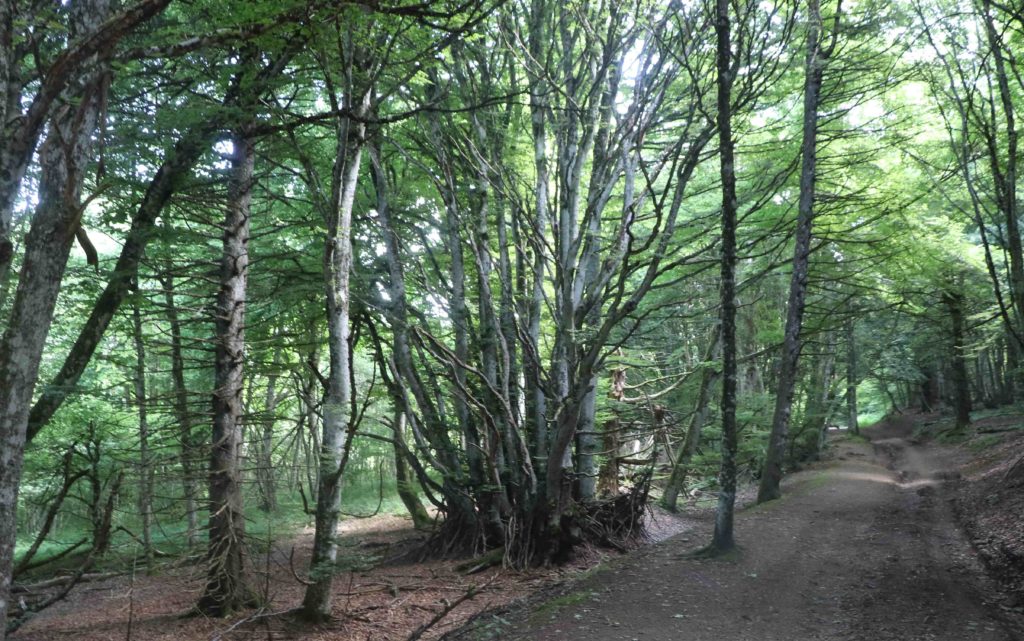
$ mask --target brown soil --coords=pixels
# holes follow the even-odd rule
[[[710,520],[696,531],[647,548],[578,583],[546,603],[479,620],[475,629],[457,637],[466,639],[583,640],[791,641],[795,640],[880,641],[913,640],[990,641],[1019,639],[1022,618],[1008,595],[986,575],[970,543],[957,526],[949,503],[962,492],[956,470],[965,458],[961,450],[917,443],[911,438],[915,417],[899,417],[867,431],[871,444],[841,439],[830,461],[789,477],[783,500],[743,511],[736,522],[741,551],[731,559],[697,560],[687,554],[710,537]],[[1021,514],[1015,514],[1016,532],[1020,530]]]
[[[365,565],[336,578],[335,623],[317,628],[299,627],[285,617],[252,617],[286,610],[301,601],[302,587],[292,578],[288,558],[291,545],[276,547],[260,569],[270,569],[271,605],[264,611],[247,612],[230,619],[181,618],[196,600],[203,570],[192,566],[152,576],[123,577],[79,586],[68,600],[43,613],[12,637],[24,641],[133,639],[146,641],[271,639],[401,641],[468,589],[497,577],[478,596],[463,603],[422,638],[551,640],[795,641],[821,639],[844,641],[944,640],[987,641],[1019,639],[1021,602],[1007,592],[1021,576],[1021,493],[998,483],[1024,441],[1013,434],[977,458],[964,449],[920,444],[911,435],[916,417],[901,417],[868,431],[872,444],[838,439],[831,460],[787,478],[784,500],[741,511],[736,525],[741,552],[733,559],[695,560],[687,554],[710,538],[711,512],[691,507],[683,517],[660,513],[649,524],[654,539],[663,541],[625,556],[589,549],[570,567],[518,573],[491,569],[472,576],[459,575],[453,561],[378,563],[417,542],[407,520],[392,516],[343,524],[343,557]],[[954,505],[985,561],[1007,581],[1001,588],[983,572],[979,557],[955,523]],[[310,535],[297,537],[294,567],[301,572],[307,566]],[[599,565],[603,570],[580,579],[587,569]]]
[[[465,601],[423,635],[423,639],[435,639],[465,623],[471,616],[521,599],[549,587],[569,581],[608,558],[623,556],[614,550],[584,549],[570,565],[520,572],[491,568],[466,577],[456,569],[466,559],[421,561],[413,554],[425,535],[412,529],[408,518],[384,516],[360,520],[342,522],[339,560],[352,569],[335,577],[334,622],[313,628],[295,623],[290,617],[278,615],[301,603],[304,588],[293,578],[291,565],[301,577],[308,565],[312,539],[312,529],[258,559],[254,574],[259,590],[269,585],[270,605],[262,610],[244,612],[225,620],[185,616],[198,599],[204,578],[202,564],[170,570],[165,569],[155,576],[124,576],[78,585],[68,599],[39,614],[11,637],[16,641],[194,641],[206,640],[231,641],[300,639],[304,641],[402,641],[473,586],[488,585],[473,598]],[[692,519],[657,511],[646,525],[650,540],[663,540],[693,526]],[[294,561],[288,561],[294,544]]]
[[[1011,415],[988,418],[974,424],[975,436],[965,444],[967,448],[977,451],[978,455],[971,457],[961,469],[963,481],[959,487],[954,506],[967,534],[991,573],[999,579],[1010,596],[1006,605],[1019,609],[1024,605],[1024,492],[1021,478],[1017,476],[1023,463],[1014,467],[1024,453],[1024,415]]]

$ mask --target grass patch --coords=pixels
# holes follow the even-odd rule
[[[981,409],[971,412],[971,418],[972,422],[980,421],[989,418],[993,418],[1007,416],[1014,416],[1024,414],[1024,407],[1017,405],[1008,405],[992,409]]]
[[[531,616],[531,619],[537,623],[540,619],[554,617],[561,610],[567,607],[582,603],[593,596],[595,594],[589,590],[575,591],[552,599],[539,606]]]
[[[996,434],[983,434],[971,440],[966,443],[966,448],[974,453],[979,453],[1002,442],[1002,435]]]
[[[913,438],[923,440],[930,440],[939,444],[950,445],[961,444],[970,438],[971,434],[968,430],[957,430],[955,426],[955,420],[951,417],[934,420],[924,420],[916,422],[913,432]]]
[[[869,427],[885,419],[887,415],[887,410],[877,409],[858,414],[858,425],[862,427]]]

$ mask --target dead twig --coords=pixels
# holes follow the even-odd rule
[[[478,594],[485,589],[500,576],[500,572],[495,574],[485,582],[477,586],[470,586],[462,596],[455,600],[450,602],[443,600],[445,607],[427,622],[419,627],[408,637],[406,641],[417,641],[431,628],[443,619],[462,603],[473,598]]]
[[[315,585],[314,583],[308,580],[304,579],[300,577],[295,569],[294,564],[294,558],[295,546],[292,546],[290,551],[289,558],[289,568],[293,577],[296,581],[302,585],[307,586]]]
[[[210,641],[222,641],[223,637],[246,624],[269,618],[281,616],[285,616],[298,611],[302,608],[293,607],[284,610],[269,612],[264,608],[260,608],[257,612],[250,616],[236,622],[224,630],[211,637]]]

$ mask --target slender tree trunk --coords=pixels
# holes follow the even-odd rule
[[[829,338],[822,353],[808,362],[811,373],[805,392],[806,399],[801,431],[805,436],[807,447],[798,454],[810,460],[819,459],[824,447],[828,421],[835,408],[834,399],[835,395],[833,382],[835,365],[834,342]],[[790,460],[795,460],[797,456],[795,448],[797,443],[791,442],[789,453]]]
[[[166,311],[170,332],[171,372],[173,395],[173,412],[178,425],[179,458],[182,469],[182,478],[186,520],[186,535],[189,548],[195,548],[199,543],[198,523],[196,462],[197,450],[191,415],[188,405],[188,393],[184,376],[184,359],[182,339],[182,330],[175,298],[174,280],[168,265],[167,273],[161,281],[164,292]]]
[[[584,501],[591,500],[595,497],[597,488],[598,472],[597,456],[599,452],[599,437],[596,420],[596,397],[597,377],[593,376],[590,384],[581,404],[576,446],[578,462],[577,466],[578,492],[579,499]]]
[[[209,546],[207,554],[207,583],[197,606],[198,611],[210,616],[221,616],[252,604],[255,597],[248,583],[245,566],[245,525],[239,458],[242,441],[242,433],[245,343],[244,330],[249,258],[250,213],[254,175],[255,148],[251,136],[243,129],[233,135],[232,174],[228,207],[223,225],[223,249],[215,322],[215,387],[213,395],[213,421],[209,481]]]
[[[1006,356],[1005,367],[1003,371],[1004,377],[1004,392],[1007,404],[1015,401],[1020,390],[1018,383],[1020,376],[1021,367],[1020,362],[1021,346],[1017,339],[1009,332],[1006,338]]]
[[[696,408],[687,429],[683,443],[672,466],[672,470],[660,504],[669,511],[676,511],[679,493],[684,489],[691,461],[699,445],[701,432],[707,421],[712,390],[720,375],[716,362],[721,350],[718,328],[713,333],[712,342],[702,363],[703,369]]]
[[[80,91],[67,99],[54,113],[47,139],[39,150],[41,172],[38,190],[38,202],[25,243],[25,252],[18,280],[18,285],[0,345],[0,622],[6,621],[16,533],[17,503],[29,413],[44,349],[72,242],[80,223],[83,176],[91,158],[94,134],[106,86],[107,66],[97,63],[79,86]],[[94,34],[110,12],[107,0],[90,0],[72,4],[72,37]],[[10,262],[10,209],[21,177],[4,174],[0,176],[4,191],[0,198],[0,276]],[[0,629],[0,641],[5,637],[4,629]],[[8,179],[16,179],[12,185],[7,184]]]
[[[736,494],[736,457],[738,442],[736,414],[737,404],[736,301],[736,232],[738,207],[731,121],[731,99],[733,78],[731,68],[730,1],[716,0],[716,11],[717,121],[720,145],[720,170],[722,185],[721,239],[721,295],[722,387],[721,412],[722,424],[721,465],[719,476],[719,492],[714,531],[710,549],[718,554],[735,548],[734,530],[734,510]]]
[[[620,439],[620,419],[616,414],[614,417],[606,421],[602,427],[602,444],[604,459],[600,469],[598,480],[597,493],[602,496],[615,496],[619,491],[619,477],[620,473],[619,458],[621,444]]]
[[[858,376],[857,353],[855,331],[855,319],[849,318],[845,325],[845,335],[847,352],[846,367],[846,379],[847,427],[851,434],[859,434],[857,389],[859,380]]]
[[[546,470],[549,445],[547,414],[547,397],[542,380],[541,355],[541,312],[544,299],[545,257],[544,232],[549,213],[549,190],[550,172],[548,154],[548,122],[549,114],[547,72],[543,67],[548,45],[548,29],[550,8],[548,0],[531,0],[529,47],[532,60],[538,68],[530,69],[530,105],[534,168],[536,175],[534,181],[534,213],[532,228],[524,235],[533,241],[531,245],[533,255],[531,281],[532,292],[525,305],[527,313],[527,340],[523,350],[523,368],[526,385],[526,406],[534,445],[535,469]]]
[[[139,509],[142,521],[142,539],[148,572],[152,571],[153,551],[151,537],[153,472],[150,459],[149,430],[146,389],[146,358],[138,287],[136,282],[132,310],[133,334],[136,357],[136,367],[134,385],[134,393],[139,422],[139,471],[140,475],[139,492]]]
[[[1014,98],[1010,87],[1006,63],[1005,45],[992,17],[993,0],[982,0],[984,27],[991,55],[995,65],[995,77],[1005,121],[1006,159],[1001,173],[997,169],[998,163],[993,149],[991,160],[996,186],[997,197],[1004,219],[1010,267],[1010,290],[1017,317],[1017,335],[1024,335],[1024,252],[1019,226],[1017,191],[1018,133],[1016,127]]]
[[[955,430],[965,430],[970,426],[971,420],[970,415],[972,407],[965,351],[963,296],[958,292],[945,291],[942,297],[950,317],[952,334],[952,347],[951,364],[955,421]]]
[[[281,347],[279,343],[274,350],[272,370],[268,376],[265,398],[263,419],[258,452],[257,477],[261,500],[260,509],[265,512],[273,512],[277,510],[276,481],[273,460],[273,440],[278,398],[277,389],[278,369],[280,365]],[[281,336],[275,333],[275,341],[281,341]]]
[[[413,478],[406,460],[404,444],[405,440],[405,413],[400,409],[396,409],[392,423],[392,428],[394,443],[394,455],[397,491],[411,518],[416,529],[425,529],[430,526],[431,520],[415,489]]]
[[[801,344],[801,334],[807,286],[814,208],[816,178],[818,111],[825,53],[821,47],[821,20],[819,0],[808,0],[807,53],[805,73],[802,156],[797,224],[782,355],[780,361],[775,404],[770,435],[757,498],[760,503],[781,497],[780,484],[782,478]]]
[[[345,118],[339,124],[330,206],[327,212],[327,235],[324,263],[328,325],[329,373],[323,408],[323,429],[319,459],[320,463],[316,511],[316,525],[309,573],[312,583],[307,586],[302,606],[302,617],[311,621],[324,621],[331,617],[331,595],[337,552],[337,530],[340,514],[342,475],[348,459],[356,425],[350,411],[350,405],[353,393],[349,371],[351,362],[350,325],[350,278],[352,266],[352,214],[361,163],[365,125]],[[367,113],[370,95],[365,93],[361,105],[356,106],[359,113]]]

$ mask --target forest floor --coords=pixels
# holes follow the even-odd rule
[[[335,623],[317,628],[293,626],[286,617],[262,616],[286,610],[300,602],[302,587],[293,577],[291,565],[301,574],[308,562],[309,531],[274,547],[258,561],[257,576],[272,596],[268,608],[223,620],[181,616],[195,601],[203,579],[201,565],[83,584],[67,599],[28,623],[13,639],[22,641],[179,640],[241,641],[253,639],[402,641],[472,586],[488,585],[428,631],[423,639],[494,640],[629,640],[756,641],[828,639],[842,641],[950,640],[1023,640],[1024,492],[1001,481],[1008,467],[1024,448],[1024,415],[979,420],[970,439],[956,445],[941,443],[942,417],[902,416],[863,431],[868,438],[836,437],[828,460],[786,478],[783,500],[741,510],[736,522],[740,552],[727,560],[695,560],[689,554],[710,537],[712,511],[692,507],[679,516],[661,514],[650,523],[653,544],[626,555],[588,550],[568,567],[518,572],[490,570],[464,577],[454,561],[383,561],[420,542],[405,518],[389,517],[344,522],[341,555],[349,570],[335,579]],[[740,502],[750,504],[749,487]]]
[[[468,599],[423,633],[422,640],[430,641],[464,625],[472,616],[502,607],[572,581],[611,558],[628,556],[614,550],[582,549],[571,563],[560,567],[537,568],[522,572],[492,568],[466,575],[466,559],[420,559],[416,553],[427,536],[413,529],[409,517],[381,514],[372,518],[343,520],[340,528],[338,566],[342,570],[334,580],[334,621],[316,628],[298,624],[284,613],[302,602],[304,587],[295,576],[304,577],[311,551],[313,530],[311,526],[272,545],[269,552],[250,551],[256,591],[269,595],[268,606],[220,620],[188,615],[204,584],[204,566],[194,558],[189,565],[165,566],[152,575],[127,573],[78,585],[65,600],[40,613],[11,637],[13,641],[248,641],[282,640],[321,641],[403,641],[471,588],[487,584],[474,598]],[[646,522],[648,542],[660,541],[697,527],[698,520],[687,514],[671,514],[655,508]]]
[[[741,511],[735,522],[740,551],[728,559],[697,560],[690,553],[710,537],[710,519],[692,532],[640,550],[564,590],[556,597],[484,618],[458,635],[459,639],[585,640],[590,641],[783,641],[822,639],[842,641],[902,641],[913,640],[986,641],[1022,639],[1021,567],[1011,568],[1000,554],[1022,560],[1019,545],[1024,523],[1020,490],[997,484],[1024,443],[1020,430],[997,443],[990,434],[953,448],[921,435],[939,417],[900,416],[863,431],[869,439],[843,438],[836,440],[829,460],[787,478],[784,499]],[[983,560],[1006,581],[1000,583],[984,570]],[[954,514],[963,517],[970,540]],[[990,429],[999,430],[998,421],[988,421]]]

